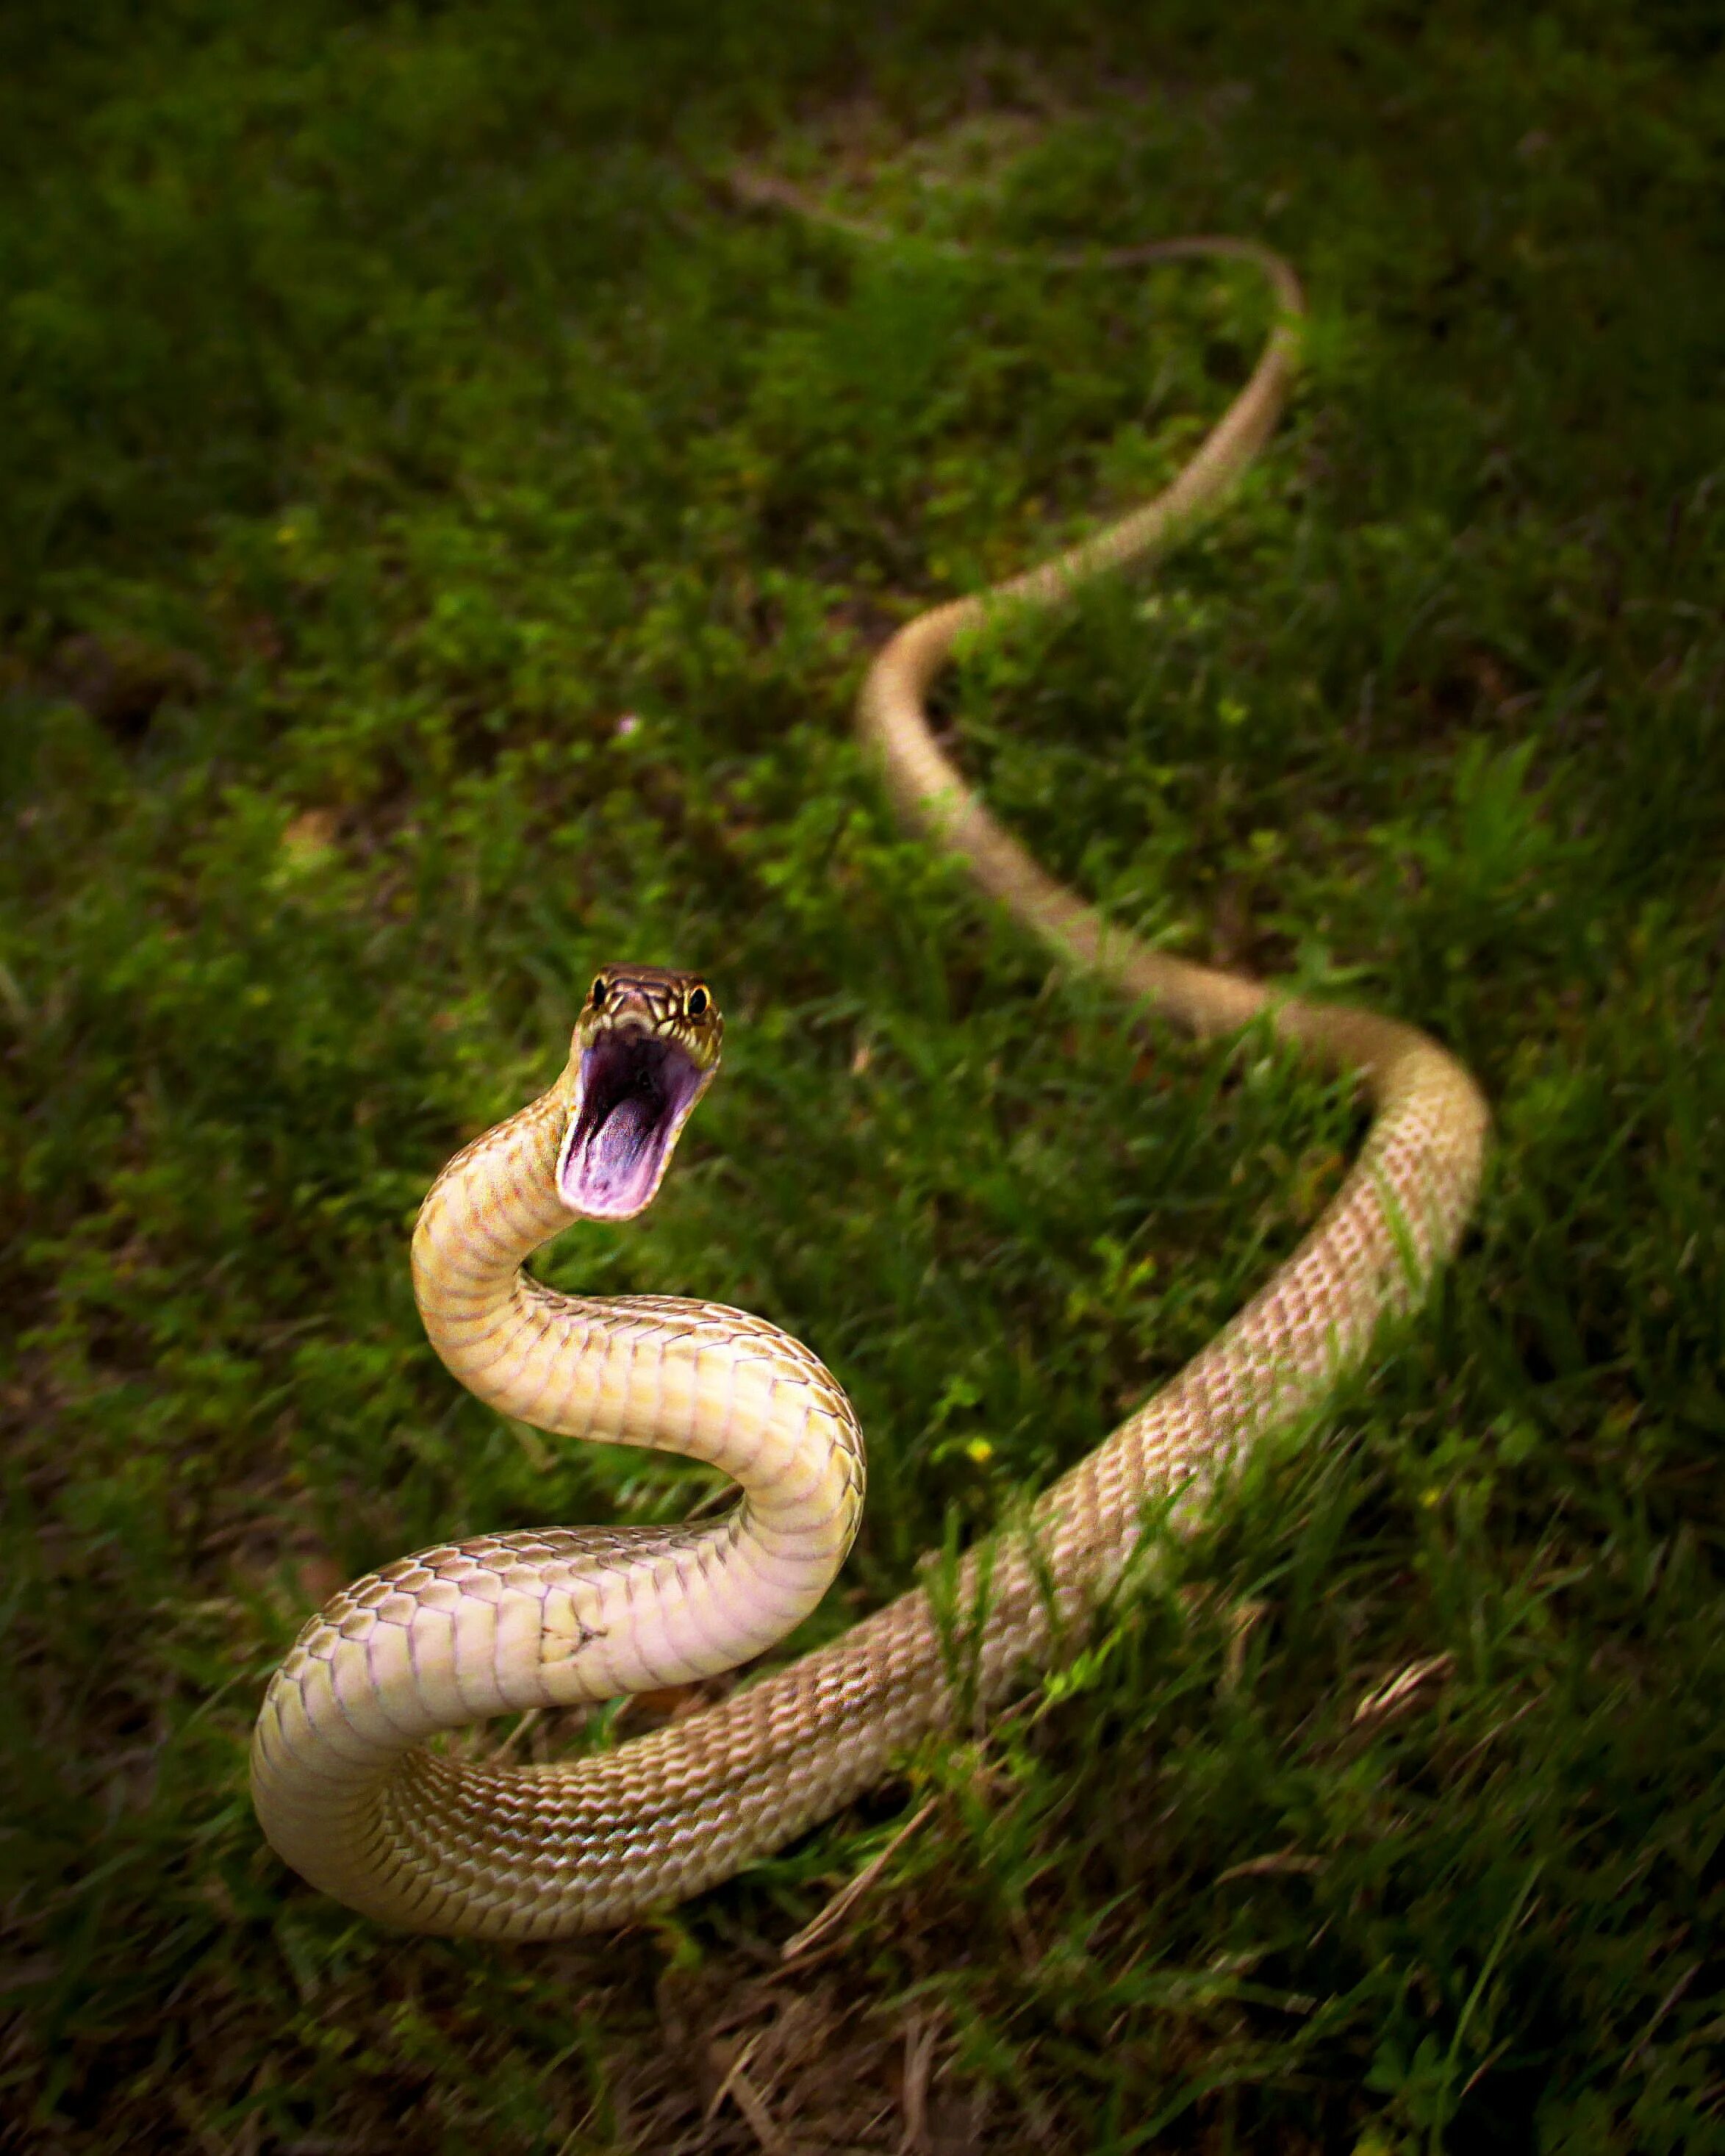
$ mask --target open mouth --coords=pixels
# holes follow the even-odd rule
[[[603,1031],[580,1055],[578,1103],[560,1148],[557,1171],[558,1194],[569,1209],[589,1218],[624,1220],[643,1210],[655,1194],[680,1132],[710,1075],[679,1044],[633,1025]]]

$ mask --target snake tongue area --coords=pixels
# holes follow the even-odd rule
[[[643,1211],[655,1193],[679,1135],[709,1075],[676,1043],[633,1026],[602,1033],[580,1055],[577,1101],[558,1157],[558,1194],[569,1209],[588,1218],[624,1220]]]

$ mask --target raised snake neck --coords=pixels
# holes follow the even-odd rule
[[[552,1177],[570,1076],[451,1161],[429,1194],[414,1238],[415,1286],[429,1335],[453,1372],[498,1410],[552,1430],[688,1452],[732,1473],[746,1493],[738,1511],[682,1527],[501,1533],[424,1552],[341,1590],[307,1625],[270,1685],[253,1738],[253,1796],[268,1840],[311,1882],[376,1919],[423,1931],[536,1940],[611,1925],[708,1888],[832,1814],[889,1774],[897,1754],[967,1708],[993,1706],[1121,1573],[1151,1506],[1189,1522],[1253,1445],[1311,1408],[1363,1353],[1382,1313],[1410,1305],[1459,1235],[1477,1188],[1487,1116],[1466,1070],[1416,1029],[1353,1008],[1292,998],[1147,947],[1049,878],[984,810],[931,737],[924,697],[960,633],[1008,608],[1055,607],[1088,578],[1149,553],[1219,497],[1266,437],[1286,397],[1304,301],[1289,265],[1251,242],[1204,237],[1070,259],[1104,264],[1220,255],[1255,264],[1270,280],[1281,314],[1250,378],[1168,490],[1081,546],[1022,576],[915,618],[879,654],[862,688],[858,719],[901,811],[1059,952],[1203,1037],[1230,1033],[1260,1014],[1315,1060],[1360,1075],[1375,1114],[1358,1160],[1310,1235],[1199,1356],[1041,1496],[1022,1528],[968,1553],[956,1582],[964,1667],[954,1668],[952,1626],[916,1588],[840,1637],[709,1708],[608,1753],[547,1766],[461,1763],[424,1748],[425,1738],[507,1710],[562,1706],[710,1676],[762,1650],[816,1603],[849,1544],[863,1493],[861,1437],[839,1386],[805,1348],[760,1319],[702,1301],[560,1297],[521,1272],[523,1259],[568,1223]],[[739,192],[812,213],[788,188],[745,175]]]

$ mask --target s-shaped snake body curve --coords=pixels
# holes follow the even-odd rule
[[[341,1590],[306,1626],[270,1684],[252,1743],[253,1799],[269,1841],[307,1881],[381,1922],[426,1932],[539,1940],[611,1926],[708,1888],[841,1809],[957,1711],[949,1630],[922,1588],[716,1705],[606,1753],[545,1766],[461,1762],[425,1748],[428,1737],[506,1711],[570,1705],[710,1676],[765,1650],[817,1604],[847,1552],[863,1502],[862,1439],[840,1387],[805,1348],[760,1318],[697,1300],[562,1297],[521,1271],[523,1260],[578,1214],[626,1219],[647,1202],[717,1056],[717,1014],[704,983],[645,968],[615,968],[596,981],[564,1071],[547,1093],[457,1155],[432,1187],[413,1240],[415,1288],[429,1334],[453,1373],[500,1412],[553,1432],[671,1450],[711,1462],[742,1486],[735,1511],[677,1527],[506,1532],[420,1552]],[[1272,286],[1279,316],[1251,377],[1168,490],[1078,547],[991,590],[923,613],[892,637],[867,673],[858,719],[900,810],[1060,954],[1200,1036],[1227,1035],[1260,1015],[1320,1066],[1358,1074],[1374,1113],[1358,1159],[1312,1231],[1205,1350],[1044,1494],[1018,1532],[971,1551],[959,1566],[955,1607],[967,1614],[967,1707],[995,1706],[1122,1572],[1152,1506],[1189,1521],[1255,1445],[1312,1408],[1363,1355],[1384,1312],[1411,1306],[1461,1234],[1481,1175],[1487,1111],[1468,1072],[1420,1030],[1358,1009],[1291,997],[1146,947],[1051,880],[991,818],[932,738],[925,697],[960,634],[1008,609],[1056,608],[1091,577],[1153,553],[1226,491],[1276,424],[1296,362],[1303,295],[1287,264],[1250,241],[1188,238],[1076,259],[1103,264],[1223,257],[1255,264]],[[757,178],[739,191],[809,213],[788,188]]]

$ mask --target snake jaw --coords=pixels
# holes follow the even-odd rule
[[[573,1213],[590,1219],[624,1222],[642,1212],[655,1197],[684,1126],[714,1074],[675,1040],[653,1030],[644,1023],[626,1019],[593,1032],[574,1055],[574,1092],[557,1160],[556,1176],[559,1199]]]

